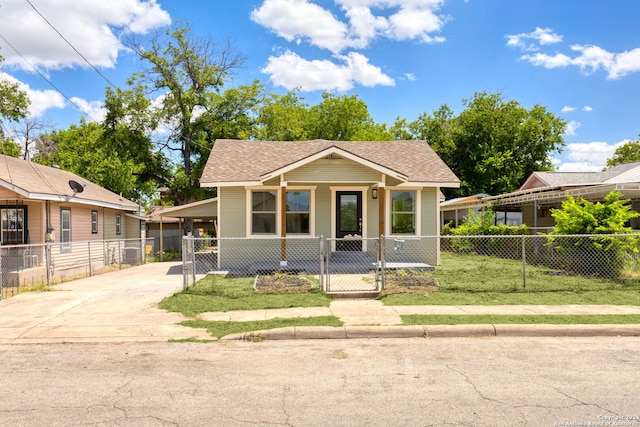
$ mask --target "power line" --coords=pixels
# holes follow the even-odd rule
[[[91,115],[82,109],[78,104],[73,101],[63,92],[49,79],[36,67],[14,47],[1,33],[0,38],[18,55],[42,78],[49,83],[49,85],[55,89],[59,93],[71,104],[81,112],[91,119],[91,120],[97,123],[100,121],[95,120]]]
[[[68,41],[56,27],[35,7],[30,0],[25,0],[43,20],[64,40],[84,61],[92,68],[110,85],[115,88],[118,87],[110,81],[107,77],[86,58],[72,43]]]

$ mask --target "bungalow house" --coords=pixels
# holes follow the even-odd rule
[[[304,250],[295,245],[296,239],[301,242],[322,236],[329,239],[331,252],[376,252],[376,244],[367,240],[383,235],[401,238],[409,242],[413,237],[438,235],[440,223],[439,203],[441,187],[459,187],[459,180],[425,141],[360,142],[319,140],[305,141],[268,141],[218,140],[213,147],[201,178],[200,186],[217,188],[217,213],[219,245],[218,264],[252,263],[268,253],[255,250],[261,243],[287,237],[287,248],[283,246],[277,255],[282,265],[297,257],[302,258]],[[422,262],[439,265],[439,246],[433,239],[428,250],[422,251]],[[244,241],[224,240],[227,238],[252,238]]]
[[[21,245],[36,245],[51,242],[56,244],[55,249],[56,253],[72,255],[74,251],[73,242],[117,239],[140,238],[143,231],[141,218],[137,213],[139,208],[137,204],[69,172],[56,168],[34,163],[0,154],[0,244],[3,270],[12,269],[21,269],[43,264],[43,256],[42,247],[30,248]]]
[[[495,210],[520,219],[522,223],[537,231],[550,231],[555,224],[550,209],[559,208],[568,195],[595,202],[601,201],[612,191],[622,192],[624,198],[629,199],[633,209],[640,212],[640,161],[615,166],[600,172],[533,172],[518,190],[506,194],[494,196],[483,195],[444,202],[440,206],[443,223],[451,221],[459,224],[470,209],[481,210],[490,204]],[[640,229],[640,220],[636,218],[631,221],[631,226],[635,229]]]

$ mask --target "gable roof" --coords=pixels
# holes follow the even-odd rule
[[[59,169],[30,162],[20,159],[0,154],[0,186],[18,194],[25,199],[59,201],[76,203],[132,211],[138,211],[137,204],[106,189],[70,172]],[[72,180],[84,185],[83,191],[75,194],[69,183]]]
[[[618,165],[599,172],[535,172],[530,175],[525,182],[518,190],[523,190],[546,187],[570,187],[591,185],[595,185],[605,183],[615,183],[640,182],[640,162],[632,162]]]
[[[217,140],[212,149],[201,178],[201,186],[208,187],[254,183],[259,184],[265,180],[328,155],[336,154],[360,163],[386,174],[392,175],[404,182],[423,184],[431,183],[447,187],[459,187],[459,180],[451,170],[425,141],[392,141],[378,142],[314,140],[310,141],[258,141],[236,140]]]

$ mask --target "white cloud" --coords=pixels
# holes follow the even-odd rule
[[[251,19],[298,48],[305,44],[328,50],[333,54],[332,59],[311,59],[302,57],[300,51],[289,50],[285,54],[270,57],[262,72],[269,74],[273,83],[288,88],[301,87],[305,90],[348,90],[356,86],[394,85],[394,80],[382,72],[380,68],[369,63],[368,57],[353,51],[365,49],[376,39],[385,38],[398,41],[415,40],[427,43],[444,42],[444,37],[433,34],[441,31],[447,19],[436,14],[445,0],[334,0],[344,14],[340,16],[321,6],[321,2],[309,0],[263,0],[259,6],[251,11]],[[410,80],[416,77],[407,73],[406,78]]]
[[[0,26],[3,35],[12,46],[32,64],[37,67],[49,70],[89,66],[55,30],[59,31],[90,63],[97,67],[114,67],[121,47],[117,32],[144,33],[156,27],[170,24],[170,16],[153,0],[116,0],[112,1],[94,0],[41,0],[33,3],[37,11],[23,0],[4,0],[1,5]],[[3,55],[6,59],[6,65],[32,72],[31,67],[25,63],[15,51],[0,40]]]
[[[347,25],[340,21],[330,12],[317,5],[306,0],[265,0],[261,6],[251,12],[251,20],[267,28],[279,36],[290,42],[302,40],[308,40],[310,44],[337,53],[344,49],[348,44],[346,39],[348,30]]]
[[[374,40],[379,37],[385,37],[394,40],[418,40],[428,43],[444,42],[444,37],[430,35],[441,30],[446,20],[436,14],[444,0],[335,0],[344,13],[346,19],[342,20],[328,10],[309,0],[264,0],[260,6],[251,12],[251,19],[289,42],[301,43],[305,41],[314,46],[326,49],[336,54],[348,49],[364,49]],[[381,14],[375,15],[373,11],[393,11],[385,15]]]
[[[574,136],[576,135],[576,131],[581,125],[581,123],[574,121],[569,121],[565,130],[564,134],[570,136]]]
[[[602,70],[606,71],[608,80],[615,80],[636,72],[640,72],[640,48],[633,49],[618,53],[610,52],[596,45],[583,45],[575,44],[570,46],[570,50],[574,52],[572,56],[562,53],[550,54],[539,52],[541,47],[545,45],[562,41],[562,37],[554,33],[549,29],[536,28],[534,32],[506,36],[508,46],[517,47],[525,51],[533,51],[537,53],[523,55],[519,58],[528,62],[535,66],[541,66],[549,69],[561,67],[575,66],[587,74]],[[527,43],[532,39],[534,43]]]
[[[63,96],[55,90],[37,90],[32,88],[28,85],[23,83],[11,76],[0,71],[0,80],[7,80],[10,82],[19,84],[20,89],[24,91],[30,101],[29,110],[29,117],[41,117],[45,111],[51,108],[65,108],[65,101]]]
[[[612,157],[616,149],[627,142],[629,140],[624,140],[613,144],[603,142],[575,143],[568,144],[565,148],[566,156],[565,154],[566,161],[563,161],[558,168],[558,171],[567,172],[573,171],[577,172],[586,171],[601,171],[606,165],[606,160]]]
[[[593,110],[592,107],[588,106],[584,106],[586,107],[583,107],[583,111],[587,112],[591,112]]]
[[[104,107],[103,101],[89,101],[76,97],[71,97],[71,101],[77,106],[88,116],[89,120],[99,122],[105,118],[106,114],[106,110]]]
[[[567,106],[565,106],[560,110],[564,113],[572,112],[575,111],[575,107]]]
[[[539,50],[539,45],[545,45],[558,43],[562,41],[562,36],[556,34],[550,29],[537,27],[532,33],[523,33],[512,35],[506,35],[508,46],[518,47],[527,51],[535,51]]]
[[[353,88],[355,84],[367,86],[386,85],[394,85],[394,81],[382,72],[379,67],[371,65],[366,57],[358,53],[352,52],[346,55],[335,56],[342,64],[342,66],[328,60],[318,60],[308,61],[290,50],[281,55],[269,57],[267,65],[261,71],[270,75],[271,81],[276,85],[291,89],[299,87],[304,91],[327,90],[345,91]]]

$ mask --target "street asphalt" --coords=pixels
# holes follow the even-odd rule
[[[186,318],[180,314],[158,309],[158,302],[183,288],[183,280],[179,261],[147,264],[59,284],[46,292],[28,292],[0,301],[0,344],[92,342],[148,342],[190,338],[205,339],[213,338],[204,330],[185,327],[177,324]],[[412,314],[450,314],[454,315],[485,314],[640,314],[640,306],[583,306],[385,306],[380,301],[369,299],[336,299],[327,307],[320,307],[226,312],[222,313],[204,313],[198,318],[210,320],[246,321],[273,318],[336,316],[344,322],[343,327],[294,327],[225,336],[223,340],[237,340],[259,335],[262,339],[275,340],[374,338],[498,337],[573,336],[640,336],[640,325],[501,325],[497,324],[461,325],[402,326],[401,315]]]

